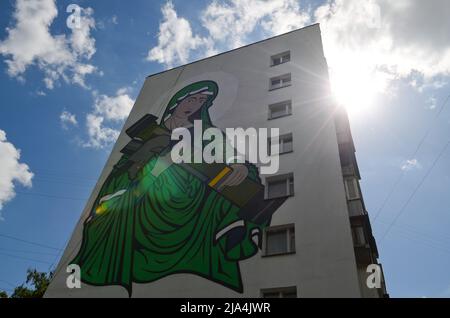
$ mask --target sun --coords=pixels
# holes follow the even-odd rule
[[[346,108],[350,117],[358,117],[365,116],[374,110],[377,96],[380,92],[385,91],[387,81],[384,73],[368,68],[363,65],[349,62],[350,63],[343,63],[336,68],[330,69],[330,83],[332,94],[338,105]]]
[[[340,72],[331,76],[331,88],[333,95],[339,106],[342,106],[346,108],[350,117],[360,116],[364,115],[373,105],[373,101],[375,96],[375,92],[373,86],[372,79],[365,74],[353,74],[356,72]]]

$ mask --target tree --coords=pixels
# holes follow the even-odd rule
[[[6,292],[5,291],[1,291],[0,289],[0,298],[8,298],[8,296]]]
[[[28,269],[27,272],[27,276],[26,283],[19,286],[15,288],[13,294],[12,292],[11,298],[42,298],[53,276],[53,272],[48,273],[38,272],[35,268],[34,270]]]

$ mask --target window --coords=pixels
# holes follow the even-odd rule
[[[350,200],[360,199],[360,195],[358,186],[358,182],[356,178],[347,178],[349,179],[345,179],[345,187],[346,189],[347,199]]]
[[[264,298],[297,298],[297,290],[295,286],[291,287],[274,288],[266,289],[262,289],[261,292],[261,297]]]
[[[270,119],[274,119],[291,115],[292,113],[292,103],[289,99],[288,101],[284,101],[282,102],[269,105],[269,114],[268,118]]]
[[[352,201],[348,201],[349,216],[351,217],[354,216],[359,216],[364,215],[364,208],[361,200],[350,200]]]
[[[279,136],[279,149],[278,154],[282,154],[289,153],[293,151],[293,138],[292,133],[290,133]],[[272,155],[272,152],[271,148],[272,144],[276,143],[278,141],[269,137],[268,142],[268,146],[269,154]],[[277,153],[273,153],[274,155]]]
[[[282,64],[290,61],[290,51],[289,51],[275,55],[271,57],[271,66],[274,66]]]
[[[357,227],[352,227],[352,231],[353,241],[355,246],[362,246],[366,245],[366,241],[364,232],[364,228],[361,226],[355,226]]]
[[[275,176],[266,179],[266,199],[270,199],[288,196],[294,196],[294,183],[293,174],[287,174],[285,175]]]
[[[266,228],[264,240],[264,256],[269,256],[286,254],[295,253],[295,228],[293,223],[289,225],[278,226]]]
[[[291,84],[291,74],[287,74],[275,77],[274,77],[270,79],[270,90],[274,90],[275,89],[284,87],[292,85]]]

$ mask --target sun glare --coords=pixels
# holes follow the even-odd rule
[[[368,76],[360,76],[364,74],[357,75],[352,72],[341,72],[337,74],[334,74],[331,79],[331,87],[334,97],[340,106],[344,106],[351,117],[364,115],[372,106],[375,95],[375,91],[373,85],[373,79]]]
[[[347,63],[343,63],[337,68],[330,70],[330,82],[333,95],[338,104],[346,108],[351,117],[359,117],[364,116],[373,110],[377,94],[386,91],[387,75],[381,72],[374,71],[356,63],[349,62]]]

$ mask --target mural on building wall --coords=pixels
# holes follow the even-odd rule
[[[169,275],[180,273],[195,274],[242,293],[243,286],[238,262],[255,255],[261,246],[263,230],[270,224],[272,215],[286,198],[264,200],[264,190],[257,168],[248,162],[223,164],[218,163],[176,164],[172,162],[170,154],[175,142],[170,139],[172,129],[183,127],[193,131],[193,120],[202,120],[204,130],[213,126],[209,112],[219,91],[218,85],[212,81],[201,81],[189,85],[178,91],[169,102],[159,124],[156,117],[147,114],[126,131],[131,140],[122,151],[122,155],[103,184],[83,228],[83,236],[80,249],[71,263],[81,267],[81,280],[87,284],[100,286],[117,285],[125,287],[131,296],[132,283],[150,283]]]

